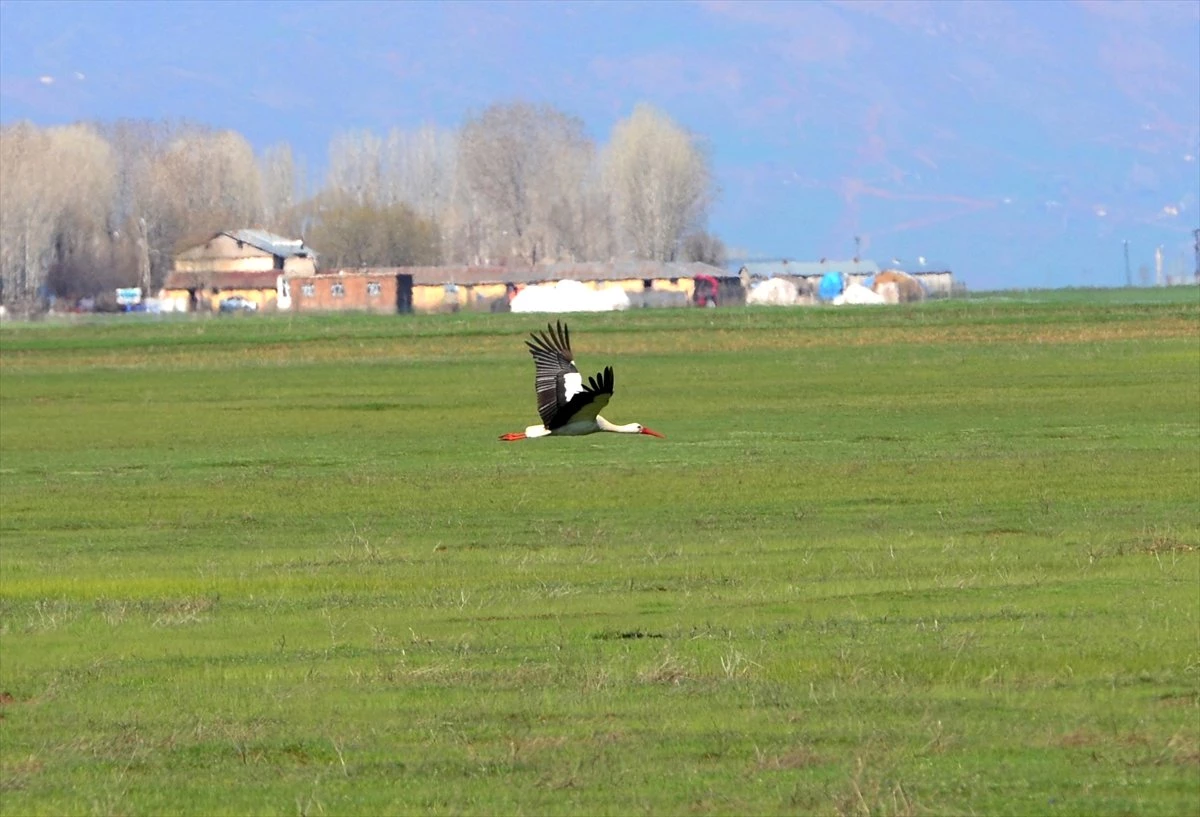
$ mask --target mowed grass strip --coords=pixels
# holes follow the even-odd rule
[[[532,367],[521,341],[540,315],[115,322],[0,327],[0,814],[567,813],[1178,814],[1200,811],[1200,307],[1192,297],[1141,301],[1128,295],[942,303],[901,310],[723,310],[570,316],[579,368],[616,367],[618,390],[606,416],[662,429],[669,439],[601,437],[502,444],[495,437],[533,422]]]
[[[1197,337],[1195,291],[1181,287],[1163,294],[1147,291],[1148,301],[1091,293],[1073,301],[988,299],[941,302],[883,310],[846,311],[814,309],[774,311],[758,309],[717,310],[684,318],[672,310],[640,310],[613,316],[581,316],[573,322],[589,329],[600,350],[611,354],[725,352],[859,345],[1095,342],[1114,339]],[[389,362],[496,357],[509,360],[514,340],[518,346],[538,317],[466,313],[456,316],[296,316],[129,316],[123,320],[78,316],[72,321],[0,328],[6,370],[159,367],[217,368],[369,360]],[[680,332],[682,324],[704,332]]]

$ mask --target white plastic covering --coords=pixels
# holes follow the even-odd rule
[[[898,287],[896,283],[891,281],[876,284],[875,291],[883,298],[885,303],[890,304],[897,304],[901,301]]]
[[[563,280],[553,284],[529,286],[521,290],[510,302],[511,311],[515,313],[540,312],[544,313],[595,312],[622,310],[630,308],[630,299],[622,288],[614,286],[599,290],[594,290],[577,281]]]
[[[884,296],[866,287],[859,283],[855,282],[846,287],[843,293],[832,300],[833,305],[858,305],[881,304],[885,303]]]
[[[792,305],[796,303],[798,298],[798,291],[796,285],[786,279],[778,278],[772,278],[755,285],[747,295],[746,304],[771,305]]]

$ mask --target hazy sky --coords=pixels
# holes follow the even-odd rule
[[[860,235],[865,257],[952,268],[973,288],[1124,283],[1123,241],[1128,240],[1135,273],[1162,244],[1168,267],[1193,266],[1191,230],[1200,226],[1200,0],[1023,2],[679,2],[626,3],[382,2],[0,2],[0,120],[53,124],[92,118],[187,118],[240,131],[258,148],[286,139],[316,169],[323,168],[329,136],[343,128],[413,128],[427,121],[450,127],[492,102],[518,99],[550,103],[582,118],[598,142],[638,101],[650,101],[705,139],[722,191],[709,225],[727,244],[755,257],[847,258]]]

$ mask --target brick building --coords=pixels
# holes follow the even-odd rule
[[[323,274],[319,273],[289,276],[287,282],[293,311],[355,311],[379,313],[411,312],[411,283],[404,289],[398,286],[398,275],[385,271],[362,270],[358,271]],[[401,297],[407,291],[408,301],[404,302]]]

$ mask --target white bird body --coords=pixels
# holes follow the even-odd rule
[[[552,435],[559,436],[580,436],[602,431],[620,433],[649,433],[654,436],[660,436],[655,432],[647,432],[644,427],[636,423],[620,425],[614,424],[598,415],[594,421],[583,420],[567,424],[552,431],[541,424],[529,426],[522,432],[525,438],[535,438]]]
[[[569,343],[569,333],[566,326],[559,322],[544,333],[532,333],[533,342],[525,341],[535,361],[535,387],[538,397],[538,409],[544,423],[527,427],[524,431],[501,435],[500,440],[512,441],[550,436],[579,436],[599,432],[643,434],[659,437],[665,436],[637,423],[620,425],[612,423],[599,415],[613,394],[614,382],[612,367],[608,367],[585,382],[575,365]]]

